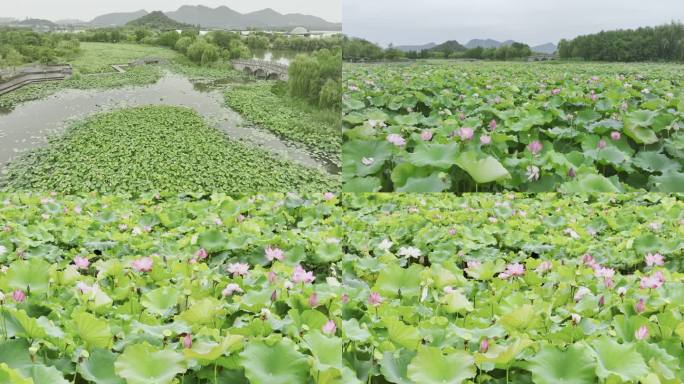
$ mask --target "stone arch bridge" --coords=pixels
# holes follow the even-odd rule
[[[257,77],[260,77],[268,79],[287,81],[289,79],[288,72],[288,66],[286,65],[275,62],[260,60],[233,60],[232,64],[235,69]]]

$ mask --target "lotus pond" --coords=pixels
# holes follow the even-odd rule
[[[684,283],[682,246],[684,211],[682,197],[657,194],[574,196],[475,195],[331,194],[268,194],[248,196],[143,194],[134,200],[121,196],[0,193],[0,378],[11,383],[405,383],[681,383],[684,379]]]
[[[641,190],[680,192],[684,190],[684,85],[684,67],[675,64],[479,63],[435,61],[416,64],[346,65],[344,72],[346,87],[343,102],[343,169],[345,189],[349,191],[462,192],[511,190],[515,191],[610,192]]]

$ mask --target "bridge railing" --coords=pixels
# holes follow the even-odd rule
[[[238,59],[236,60],[232,60],[232,63],[237,64],[248,66],[253,66],[272,69],[284,72],[287,72],[288,66],[283,64],[270,61],[260,60],[250,60]]]

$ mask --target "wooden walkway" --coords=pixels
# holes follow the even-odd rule
[[[56,65],[33,67],[25,68],[8,78],[0,80],[0,95],[2,95],[25,86],[29,84],[47,81],[63,80],[69,78],[72,73],[72,67],[68,64],[63,65]]]

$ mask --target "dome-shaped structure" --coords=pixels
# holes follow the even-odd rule
[[[309,33],[309,32],[306,28],[302,27],[296,27],[289,33],[292,35],[305,35]]]

